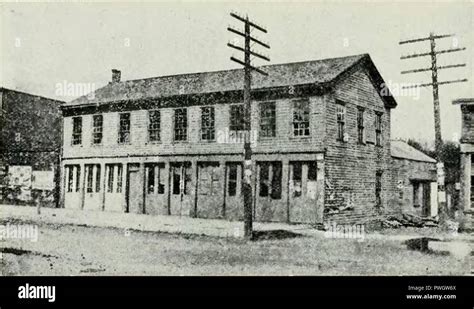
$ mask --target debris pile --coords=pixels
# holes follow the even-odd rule
[[[438,217],[431,218],[427,217],[421,217],[413,214],[405,213],[402,214],[397,216],[389,216],[384,220],[383,220],[382,224],[384,228],[390,228],[411,227],[438,227]]]

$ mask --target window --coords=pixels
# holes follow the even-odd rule
[[[310,135],[310,108],[308,100],[301,100],[299,101],[295,101],[293,105],[293,134],[295,137],[308,136]]]
[[[154,163],[150,164],[146,164],[147,181],[147,190],[148,194],[164,194],[165,187],[164,172],[165,166],[163,163],[159,164]]]
[[[312,199],[316,198],[317,167],[317,161],[298,161],[296,162],[290,162],[290,194],[292,198],[298,198],[302,196]]]
[[[238,105],[231,105],[230,108],[230,128],[229,126],[230,131],[244,131],[245,129],[244,104],[240,104]]]
[[[87,177],[86,178],[87,182],[86,183],[86,192],[90,193],[95,192],[100,192],[100,171],[101,169],[99,164],[87,164],[86,166],[85,164],[85,169]]]
[[[342,141],[344,141],[345,125],[345,105],[338,103],[337,105],[336,103],[336,107],[337,127],[337,140]]]
[[[192,172],[191,167],[191,163],[188,162],[184,163],[174,163],[172,166],[172,194],[177,195],[182,194],[187,195],[189,192],[189,184],[192,178],[191,175]]]
[[[103,131],[103,116],[101,115],[94,115],[93,118],[93,127],[92,136],[93,144],[100,144],[102,143]]]
[[[282,162],[261,162],[258,163],[260,171],[259,178],[259,196],[264,197],[270,196],[273,199],[281,199],[282,187],[281,183],[282,181]]]
[[[154,111],[149,111],[148,113],[149,117],[148,132],[149,141],[152,142],[156,142],[160,141],[160,130],[161,126],[160,111],[156,110]]]
[[[358,143],[363,144],[364,142],[364,109],[359,107],[357,111],[357,121]]]
[[[261,102],[260,105],[260,137],[276,137],[276,111],[275,102]]]
[[[378,112],[376,112],[375,125],[376,140],[376,144],[377,146],[381,146],[382,144],[382,113]]]
[[[72,141],[72,145],[80,145],[82,142],[82,117],[73,117],[73,124]]]
[[[179,109],[175,109],[174,126],[174,140],[177,141],[186,141],[187,139],[187,109],[185,108],[177,108]]]
[[[215,162],[204,162],[199,164],[199,183],[198,187],[200,195],[217,196],[221,193],[220,174],[220,168],[219,163]]]
[[[122,144],[126,143],[130,143],[130,113],[122,113],[120,114],[119,125],[119,131],[118,142]]]
[[[382,181],[382,171],[378,171],[376,172],[375,187],[376,206],[377,207],[381,207],[382,205],[381,197]]]
[[[122,164],[107,164],[106,166],[107,188],[107,192],[110,193],[114,193],[114,191],[119,194],[122,190]]]
[[[107,192],[111,193],[113,192],[114,176],[114,165],[107,165],[106,169],[107,171]]]
[[[207,140],[211,141],[215,139],[215,114],[214,107],[201,107],[201,139],[203,140]]]
[[[65,174],[67,178],[66,180],[67,188],[66,187],[67,192],[79,192],[80,188],[80,166],[78,165],[66,165],[65,168]]]

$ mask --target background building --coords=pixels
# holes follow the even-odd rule
[[[474,200],[474,192],[473,188],[474,182],[474,170],[472,166],[474,159],[473,155],[474,151],[474,98],[468,98],[464,99],[460,99],[453,101],[453,104],[459,104],[461,108],[462,118],[462,128],[460,141],[461,161],[460,188],[460,204],[465,216],[465,221],[463,222],[464,228],[473,228],[473,214],[474,212],[472,204]]]
[[[34,204],[37,199],[42,197],[45,206],[56,206],[59,195],[59,166],[61,142],[61,117],[60,106],[62,102],[10,89],[0,88],[0,105],[1,109],[0,122],[0,166],[1,202],[9,204]]]

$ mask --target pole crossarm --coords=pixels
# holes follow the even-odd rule
[[[268,76],[268,73],[265,72],[260,69],[257,68],[253,66],[249,65],[248,67],[252,70],[253,70],[263,75]],[[242,61],[234,57],[230,57],[230,61],[231,60],[235,62],[244,66],[245,66],[245,62]]]
[[[264,28],[258,25],[253,22],[249,21],[248,18],[245,18],[240,16],[235,13],[230,13],[230,17],[231,16],[245,23],[247,23],[252,27],[265,33],[267,33],[267,30]]]
[[[430,68],[418,69],[402,71],[401,70],[401,74],[417,73],[420,72],[430,71],[432,70],[431,66]],[[467,65],[465,64],[455,64],[453,65],[440,66],[436,68],[439,70],[453,68],[461,67],[465,67]]]
[[[443,38],[452,37],[455,35],[453,34],[449,34],[445,35],[439,35],[422,38],[413,39],[401,41],[400,40],[399,45],[401,45],[411,43],[419,42],[421,41],[425,41],[433,39],[439,39]]]
[[[446,53],[455,52],[466,50],[465,46],[464,48],[458,48],[445,50],[435,51],[434,53],[430,52],[424,53],[414,54],[402,56],[399,58],[402,60],[412,58],[427,56],[431,56],[433,54],[437,55],[438,54],[442,54]]]
[[[457,79],[459,80],[443,81],[444,82],[430,83],[420,84],[407,86],[403,86],[402,89],[408,89],[413,88],[434,86],[439,85],[450,84],[455,83],[466,82],[469,80],[467,79]]]
[[[251,50],[248,52],[252,55],[267,61],[271,61],[270,60],[268,57],[258,53]],[[227,46],[238,50],[244,52],[245,52],[245,49],[239,46],[234,45],[230,43],[228,43]]]
[[[249,39],[254,42],[266,48],[270,49],[270,46],[267,44],[253,37],[249,36],[248,37]],[[243,38],[247,37],[244,33],[240,32],[240,31],[230,27],[228,27],[227,30],[240,36],[245,37]]]

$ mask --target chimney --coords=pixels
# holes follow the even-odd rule
[[[116,69],[112,69],[112,83],[116,83],[120,82],[121,76],[121,71]]]

